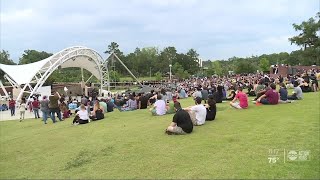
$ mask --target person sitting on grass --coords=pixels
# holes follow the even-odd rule
[[[171,102],[169,101],[167,101],[166,108],[166,114],[174,114],[175,112],[174,103],[177,102],[176,100]]]
[[[293,93],[290,97],[289,95],[288,98],[290,100],[301,100],[303,97],[303,93],[301,87],[299,85],[298,81],[294,81],[294,84],[293,82],[294,88]]]
[[[132,111],[137,109],[137,101],[136,101],[134,96],[130,94],[129,96],[129,100],[127,101],[126,105],[125,105],[122,107],[117,108],[121,111]]]
[[[176,112],[170,125],[166,130],[165,133],[169,135],[173,134],[176,135],[181,135],[190,134],[193,130],[193,124],[190,117],[189,113],[182,109],[180,103],[175,101],[174,106]]]
[[[208,104],[204,107],[206,107],[207,114],[206,112],[206,121],[210,121],[215,120],[216,114],[216,103],[212,95],[209,95],[208,98]]]
[[[146,94],[142,93],[140,97],[139,96],[138,109],[147,109],[148,103],[148,99],[149,99]]]
[[[260,97],[266,92],[265,89],[265,85],[263,85],[263,80],[261,80],[263,79],[259,80],[258,84],[255,90],[256,98],[253,100],[256,100]]]
[[[317,79],[315,75],[316,74],[311,74],[311,77],[310,78],[313,92],[317,92],[319,89],[319,87]]]
[[[265,105],[274,105],[278,104],[279,100],[279,94],[276,90],[276,85],[273,83],[271,83],[270,86],[271,89],[270,89],[263,95],[257,99],[257,102],[261,103]]]
[[[280,99],[279,98],[279,103],[291,103],[290,99],[289,101],[288,98],[288,92],[285,84],[283,83],[278,84],[280,85],[279,93]]]
[[[226,99],[227,101],[231,101],[235,98],[236,94],[234,90],[231,90],[229,95],[228,95]]]
[[[60,101],[59,108],[62,114],[62,118],[63,120],[70,117],[71,113],[71,112],[68,108],[67,103],[66,105],[65,100],[62,96],[59,101]]]
[[[166,113],[166,103],[163,99],[162,101],[162,97],[159,93],[156,98],[157,99],[155,103],[154,102],[154,107],[150,109],[152,114],[152,115],[157,116],[165,115]]]
[[[217,91],[216,90],[213,94],[214,99],[216,102],[217,103],[222,103],[223,95],[223,91],[222,93],[223,87],[219,85],[218,85],[216,89]]]
[[[90,123],[89,122],[89,118],[88,111],[86,109],[85,105],[81,104],[80,106],[80,110],[76,113],[76,116],[73,121],[73,125],[84,124]]]
[[[204,105],[201,104],[202,99],[200,97],[196,97],[195,102],[196,105],[191,107],[185,108],[183,109],[186,110],[188,112],[194,125],[197,126],[199,126],[205,124],[205,122],[207,111]]]
[[[238,92],[233,100],[230,102],[230,106],[235,108],[238,109],[244,109],[248,108],[248,98],[246,94],[241,91],[243,90],[242,87],[238,87]],[[240,102],[235,102],[238,100]]]
[[[94,106],[93,111],[91,113],[90,119],[94,121],[104,119],[104,108],[101,108],[100,103],[98,100],[96,100]]]

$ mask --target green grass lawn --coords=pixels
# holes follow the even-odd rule
[[[46,126],[38,120],[27,120],[21,123],[17,121],[10,121],[0,122],[0,179],[12,179],[29,178],[35,179],[70,178],[104,179],[127,178],[157,178],[166,179],[170,178],[191,179],[235,178],[266,179],[278,178],[293,179],[319,179],[320,156],[319,145],[319,93],[304,94],[305,99],[291,104],[283,104],[275,106],[256,106],[251,104],[248,110],[237,110],[229,108],[227,103],[218,104],[218,111],[216,120],[199,127],[195,127],[193,134],[182,136],[169,136],[164,134],[165,129],[171,121],[173,114],[155,118],[146,110],[140,110],[132,112],[118,112],[108,113],[105,120],[77,126],[71,126],[71,119],[54,124],[50,122]],[[310,150],[310,161],[289,161],[283,155],[284,150]],[[269,163],[269,149],[279,149],[279,161],[273,164]],[[180,101],[184,107],[194,104],[190,98]]]

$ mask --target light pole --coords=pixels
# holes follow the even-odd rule
[[[169,65],[169,71],[170,75],[169,73],[170,78],[170,82],[172,78],[172,74],[171,69],[172,65],[170,63]]]

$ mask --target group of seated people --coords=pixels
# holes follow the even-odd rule
[[[171,123],[165,132],[169,135],[173,134],[177,135],[181,135],[191,133],[193,130],[193,126],[199,126],[204,125],[206,121],[211,121],[215,120],[216,114],[216,103],[212,95],[209,95],[208,100],[208,104],[201,104],[202,100],[200,97],[196,97],[195,100],[195,105],[186,108],[182,108],[180,103],[178,101],[174,102],[174,109],[176,113],[175,114]]]
[[[74,119],[72,124],[75,125],[82,124],[86,124],[90,122],[90,120],[95,121],[104,119],[104,115],[105,111],[103,107],[100,106],[100,104],[99,100],[96,100],[94,104],[93,110],[92,111],[88,110],[88,108],[89,106],[86,107],[84,104],[81,104],[79,109],[76,113],[76,115]]]

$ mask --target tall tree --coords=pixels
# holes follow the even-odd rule
[[[257,71],[255,70],[257,70],[255,66],[248,62],[243,60],[241,60],[237,63],[236,64],[235,72],[239,74],[244,73],[253,73]]]
[[[288,39],[292,43],[290,44],[295,44],[303,48],[305,56],[309,57],[313,61],[319,65],[320,57],[320,41],[319,34],[316,34],[320,32],[320,13],[319,11],[315,17],[316,18],[311,18],[307,21],[304,21],[300,24],[293,24],[293,28],[297,31],[301,33],[298,35]],[[314,64],[309,62],[304,62],[304,65],[309,65]]]
[[[175,47],[172,47],[171,46],[164,48],[160,53],[158,58],[157,67],[158,68],[163,72],[167,72],[169,71],[169,67],[170,63],[172,65],[177,62],[177,51]]]
[[[219,61],[213,61],[212,63],[212,67],[215,73],[216,74],[220,76],[222,75],[222,69]]]
[[[116,42],[111,42],[110,46],[109,44],[107,50],[103,53],[110,54],[114,52],[117,56],[123,56],[123,52],[120,51],[119,46]]]
[[[15,65],[16,63],[15,64],[11,58],[10,60],[10,55],[8,51],[2,50],[0,53],[0,64]]]
[[[44,51],[39,52],[41,51],[31,50],[25,50],[23,55],[22,56],[19,60],[19,64],[27,64],[36,62],[47,58],[53,55],[52,53],[48,53]]]
[[[270,66],[269,62],[267,58],[261,58],[260,61],[259,65],[261,69],[263,72],[268,71],[270,70]]]
[[[10,60],[10,55],[8,51],[2,50],[0,53],[0,64],[13,65],[15,64],[11,58]],[[4,77],[5,73],[0,69],[0,80],[4,81]]]
[[[104,53],[109,55],[113,53],[114,53],[120,58],[122,62],[126,64],[126,60],[124,55],[122,51],[120,51],[119,46],[116,42],[111,42],[109,46],[108,44],[107,50]],[[124,73],[126,72],[125,68],[114,58],[112,58],[108,60],[108,67],[110,70],[117,71],[123,74]]]

